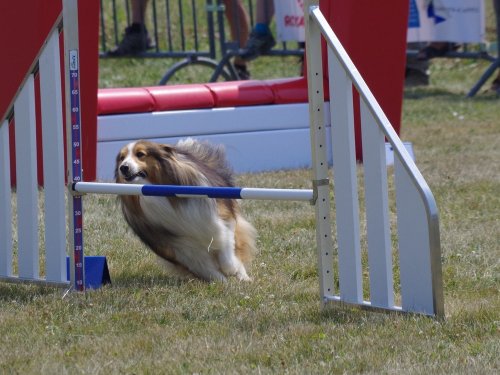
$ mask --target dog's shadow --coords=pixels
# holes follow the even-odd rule
[[[50,286],[37,285],[26,283],[18,283],[2,282],[0,285],[0,304],[5,303],[15,302],[23,304],[32,302],[41,297],[47,297],[57,293],[57,295],[62,294],[63,289]]]
[[[195,280],[183,280],[167,274],[159,272],[157,273],[125,272],[117,275],[113,275],[112,282],[112,288],[152,288],[160,286],[167,287],[177,287],[194,282],[203,283],[203,281]]]

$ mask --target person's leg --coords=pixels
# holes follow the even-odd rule
[[[240,47],[244,46],[249,36],[250,23],[249,22],[249,17],[245,8],[241,0],[224,0],[225,8],[225,14],[227,19],[230,26],[231,37],[235,40],[239,42]]]
[[[145,25],[145,16],[148,0],[131,0],[132,18],[132,24],[127,27],[123,38],[119,45],[113,50],[108,53],[113,56],[132,55],[146,51],[152,45]]]
[[[239,48],[243,48],[249,37],[250,23],[248,14],[241,0],[224,0],[225,10],[225,14],[229,24],[232,40],[239,42]],[[240,79],[250,79],[250,74],[247,69],[246,61],[239,56],[234,57],[234,64],[237,71],[240,76]]]
[[[256,24],[264,24],[268,26],[270,23],[274,15],[274,1],[272,0],[257,0],[256,7]]]
[[[406,63],[405,80],[405,87],[422,86],[429,84],[429,60],[420,60],[417,56],[411,57],[407,57]],[[408,43],[407,47],[411,50],[422,50],[425,46],[425,44],[420,42],[411,42],[413,43]]]
[[[148,2],[148,0],[131,0],[132,16],[132,23],[143,24],[144,26],[145,22],[145,14]]]
[[[246,51],[241,56],[244,60],[249,61],[254,59],[270,50],[276,43],[269,27],[269,25],[274,15],[274,4],[273,0],[257,0],[256,7],[256,23],[251,33],[245,48]]]

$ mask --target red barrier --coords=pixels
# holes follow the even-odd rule
[[[398,134],[400,133],[406,57],[406,37],[408,21],[409,1],[389,0],[377,2],[370,0],[334,0],[321,0],[320,7],[338,37]],[[359,110],[359,105],[355,105],[355,125],[357,158],[361,160],[361,144]],[[354,103],[360,103],[356,99]]]
[[[37,56],[50,31],[55,25],[61,11],[61,1],[40,1],[33,0],[18,2],[0,2],[0,14],[2,14],[2,31],[0,35],[0,44],[8,57],[0,60],[0,81],[2,85],[0,92],[0,119],[5,119],[26,74],[35,68]],[[83,148],[85,156],[85,180],[94,180],[96,176],[97,102],[98,58],[98,20],[99,4],[98,0],[79,0],[79,6],[80,60],[82,81],[81,94],[83,141]],[[10,132],[11,164],[12,183],[15,184],[13,131],[11,126]],[[37,136],[37,150],[39,163],[38,176],[39,184],[43,184],[41,164],[41,137]],[[37,110],[37,135],[41,134],[41,126],[39,112]],[[39,104],[39,93],[37,97],[37,108]],[[37,82],[34,87],[39,87]]]
[[[320,5],[323,13],[330,23],[385,112],[398,134],[400,130],[405,61],[408,2],[393,0],[375,3],[369,0],[359,0],[355,2],[348,0],[321,0]],[[16,51],[0,61],[0,80],[2,87],[0,94],[0,112],[2,120],[6,116],[15,95],[26,73],[32,70],[36,56],[48,33],[56,21],[61,9],[61,3],[57,1],[49,1],[43,2],[31,0],[27,6],[25,2],[1,3],[0,10],[4,20],[3,25],[5,31],[16,30],[15,39],[10,32],[0,33],[0,41],[5,51]],[[81,99],[84,161],[84,179],[90,181],[96,178],[97,105],[98,49],[98,24],[99,2],[95,0],[79,0],[80,61],[81,79]],[[361,155],[359,114],[356,114],[356,143],[359,159]],[[13,153],[14,148],[13,137],[11,137],[11,148]],[[291,99],[284,97],[282,102],[287,102]]]
[[[406,42],[408,2],[396,0],[388,0],[378,4],[368,0],[359,0],[355,2],[348,0],[320,0],[320,9],[331,25],[394,127],[397,133],[400,134],[406,51]],[[307,101],[307,86],[304,78],[267,81],[233,82],[221,84],[185,85],[173,87],[112,89],[99,89],[99,114],[106,115],[192,108],[211,108],[212,102],[205,97],[207,86],[213,96],[213,107],[246,105],[298,103]],[[356,145],[358,161],[362,158],[359,111],[359,100],[354,100]],[[325,69],[325,100],[329,99],[326,44],[323,44],[323,65]],[[168,98],[169,107],[159,107],[155,97],[160,94]],[[199,95],[195,97],[191,95],[191,91],[203,93],[205,98],[201,105]],[[358,99],[358,93],[354,90],[354,99]]]

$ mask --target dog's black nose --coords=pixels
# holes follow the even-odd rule
[[[129,166],[127,164],[123,164],[120,166],[120,170],[123,175],[127,175],[129,172]]]

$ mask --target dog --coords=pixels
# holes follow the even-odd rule
[[[119,199],[125,220],[142,242],[163,259],[168,272],[173,276],[183,279],[197,278],[208,281],[226,281],[228,277],[235,276],[238,280],[247,281],[251,280],[246,269],[256,253],[255,239],[257,230],[241,215],[238,202],[230,199],[161,197],[121,195]],[[223,147],[187,138],[174,145],[160,144],[144,140],[133,142],[123,147],[116,158],[115,179],[117,183],[230,187],[234,186],[232,172],[228,165]]]

